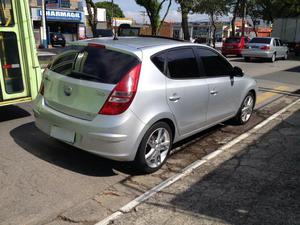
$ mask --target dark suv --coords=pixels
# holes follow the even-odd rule
[[[64,38],[63,34],[59,33],[51,33],[50,36],[50,42],[53,47],[56,45],[61,45],[59,46],[65,47],[66,43],[65,36]]]

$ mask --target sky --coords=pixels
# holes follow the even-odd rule
[[[114,0],[114,3],[118,4],[123,11],[126,17],[132,18],[138,22],[143,22],[143,18],[142,13],[141,11],[145,11],[146,10],[142,7],[136,4],[135,0]],[[180,12],[178,12],[179,5],[174,2],[176,1],[172,1],[172,5],[168,15],[166,19],[166,21],[171,22],[180,22],[181,20],[181,16]],[[208,20],[208,19],[207,15],[195,14],[189,16],[189,20],[192,21],[199,21]],[[167,7],[168,3],[164,3],[165,6],[163,11],[162,14],[164,14]],[[96,2],[103,1],[101,0],[96,0]],[[149,21],[147,15],[146,17],[147,21]]]

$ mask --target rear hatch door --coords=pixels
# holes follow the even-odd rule
[[[49,68],[44,72],[44,92],[45,104],[54,109],[65,114],[87,120],[92,120],[99,112],[117,83],[135,66],[139,63],[139,59],[131,53],[127,53],[124,51],[113,50],[101,45],[93,45],[84,46],[69,46],[64,52],[57,56]]]

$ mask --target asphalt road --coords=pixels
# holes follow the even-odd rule
[[[181,157],[180,153],[171,158],[170,162],[158,176],[152,176],[152,180],[145,176],[131,176],[134,172],[128,164],[114,162],[100,158],[61,143],[43,134],[35,128],[30,104],[4,107],[0,110],[0,199],[0,225],[15,224],[25,224],[29,225],[44,224],[59,219],[65,222],[73,220],[69,217],[75,217],[74,221],[84,221],[84,216],[94,215],[92,211],[95,203],[88,200],[92,198],[112,186],[120,183],[133,186],[143,179],[144,186],[136,186],[136,194],[142,192],[180,169],[180,165],[192,161],[194,157],[201,157],[214,149],[212,143],[222,144],[228,137],[230,132],[237,134],[243,132],[247,127],[229,129],[221,132],[218,127],[211,130],[205,134],[206,143],[203,148],[203,153],[195,152],[187,158]],[[262,103],[282,94],[288,94],[300,87],[300,61],[295,60],[279,61],[273,64],[267,63],[245,63],[235,58],[231,58],[232,63],[243,68],[247,74],[256,78],[261,88],[273,90],[261,91],[260,95],[264,96]],[[82,205],[91,210],[84,215],[78,213],[77,205]],[[109,210],[99,210],[93,220],[97,221],[99,215],[104,216],[111,214]],[[63,213],[69,208],[74,209],[72,216],[68,216]],[[262,121],[263,117],[256,116],[253,120]],[[120,203],[127,198],[117,198],[116,202]],[[116,195],[107,192],[111,199]],[[114,203],[110,203],[113,209]],[[219,131],[222,135],[217,135]]]

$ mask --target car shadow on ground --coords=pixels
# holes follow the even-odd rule
[[[296,66],[298,67],[294,67],[286,70],[286,71],[291,72],[299,73],[299,77],[300,75],[300,66]]]
[[[132,167],[130,163],[117,162],[100,157],[81,150],[72,146],[66,144],[56,140],[46,135],[40,131],[35,127],[34,122],[30,122],[13,129],[10,133],[16,143],[23,149],[33,155],[43,160],[60,167],[74,172],[90,176],[103,177],[116,175],[114,169],[125,173],[134,173],[134,169]]]
[[[156,202],[155,199],[147,203],[156,207],[160,207],[161,212],[168,216],[179,217],[183,215],[200,224],[221,224],[244,225],[277,224],[300,224],[299,214],[300,204],[300,148],[294,147],[300,145],[300,111],[290,117],[255,141],[235,156],[227,160],[216,168],[212,166],[208,169],[203,171],[205,175],[201,179],[197,178],[187,190],[180,193],[174,192],[164,192],[167,194],[174,197],[167,203]],[[180,212],[177,216],[175,212]]]
[[[0,122],[10,121],[11,120],[23,118],[31,116],[31,114],[25,110],[17,106],[11,105],[9,106],[5,106],[1,107],[0,112]]]

